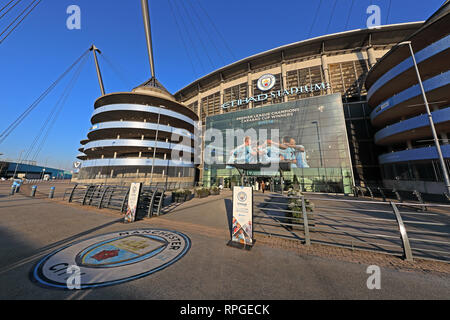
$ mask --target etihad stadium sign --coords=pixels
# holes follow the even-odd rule
[[[262,93],[254,96],[241,99],[234,100],[227,102],[223,103],[221,107],[225,109],[249,104],[251,102],[260,102],[268,100],[270,98],[280,98],[286,96],[297,95],[305,93],[309,93],[324,90],[331,89],[330,83],[321,82],[323,83],[310,84],[302,86],[296,87],[292,87],[288,89],[274,91],[266,93]],[[269,90],[274,87],[276,81],[274,76],[270,74],[266,74],[258,79],[257,86],[261,91],[265,91]]]

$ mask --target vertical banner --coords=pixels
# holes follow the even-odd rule
[[[235,186],[233,190],[233,210],[232,237],[231,241],[234,243],[238,243],[242,245],[253,245],[253,229],[253,191],[252,187],[243,187]]]
[[[142,185],[142,183],[132,183],[130,187],[130,189],[128,199],[127,211],[125,215],[124,222],[134,222],[135,220],[138,202],[139,201],[139,197]]]

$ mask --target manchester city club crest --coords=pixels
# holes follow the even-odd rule
[[[274,75],[270,74],[265,74],[258,79],[257,84],[258,89],[262,91],[266,91],[271,90],[274,86],[276,82],[276,79]]]
[[[239,201],[244,202],[247,200],[247,194],[244,192],[239,192],[237,196]]]
[[[70,267],[75,266],[80,269],[80,289],[100,287],[117,284],[144,277],[167,267],[182,258],[188,251],[190,247],[190,239],[180,232],[157,229],[141,229],[143,230],[124,231],[111,233],[84,240],[58,250],[50,254],[37,263],[33,271],[33,277],[38,283],[50,287],[67,289],[67,279],[71,276],[66,272]]]
[[[77,161],[73,163],[73,168],[76,169],[80,169],[81,168],[81,164],[83,164],[79,161]]]

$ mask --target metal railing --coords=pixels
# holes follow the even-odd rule
[[[286,238],[300,240],[306,244],[317,243],[354,249],[368,250],[403,256],[405,260],[412,261],[415,257],[450,262],[450,206],[441,204],[414,203],[406,202],[400,203],[392,201],[387,202],[356,200],[338,196],[330,197],[308,196],[294,197],[282,196],[278,194],[265,194],[255,193],[255,232]]]
[[[194,187],[194,183],[188,182],[168,182],[167,184],[164,182],[160,182],[156,183],[152,183],[147,186],[151,188],[162,189],[168,191],[170,191],[180,189],[191,189]]]
[[[353,193],[355,197],[370,197],[371,199],[380,198],[384,201],[388,201],[388,199],[392,199],[397,200],[401,202],[406,201],[416,201],[420,203],[426,203],[428,197],[428,201],[435,202],[450,203],[450,198],[445,194],[437,194],[433,195],[429,194],[424,194],[417,190],[409,191],[401,190],[394,188],[387,188],[376,186],[366,185],[368,186],[353,186]]]
[[[94,206],[100,209],[105,208],[116,210],[121,212],[125,212],[128,204],[128,199],[130,187],[109,185],[75,185],[71,188],[66,189],[62,199],[72,203],[74,202],[84,205]],[[165,190],[143,185],[139,197],[137,215],[137,219],[144,216],[148,217],[157,216],[161,215],[161,209],[163,208],[165,196]]]

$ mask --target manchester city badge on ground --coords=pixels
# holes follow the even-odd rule
[[[141,230],[123,231],[115,232],[97,236],[71,244],[49,254],[36,264],[32,272],[33,278],[39,283],[45,286],[64,289],[68,289],[68,280],[71,276],[70,271],[75,267],[79,272],[80,289],[100,287],[118,284],[144,277],[168,267],[183,257],[189,251],[191,244],[190,239],[185,235],[179,232],[160,229],[139,229]]]

